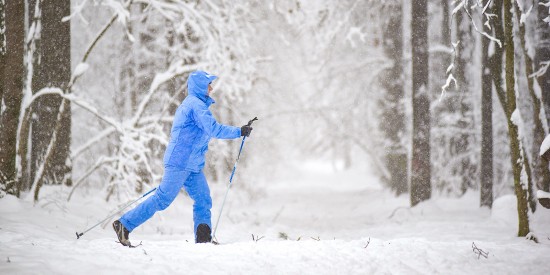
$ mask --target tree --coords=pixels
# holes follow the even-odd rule
[[[413,113],[412,144],[411,185],[410,189],[411,205],[414,206],[420,202],[431,198],[431,178],[430,155],[430,102],[428,92],[428,63],[427,14],[427,0],[414,0],[412,3],[412,27],[411,31],[412,35],[411,39],[412,43],[412,97]]]
[[[481,141],[480,194],[480,206],[492,207],[493,199],[493,122],[492,118],[493,110],[492,100],[493,86],[493,81],[490,63],[496,53],[494,51],[492,56],[490,56],[489,49],[490,44],[493,43],[493,47],[498,47],[496,43],[484,38],[482,41],[482,58],[481,77],[482,85],[481,108],[482,123],[481,128],[482,141]],[[484,31],[491,33],[494,28],[489,25],[484,24]],[[493,2],[490,10],[491,14],[495,14],[496,4]]]
[[[467,14],[466,14],[468,7],[464,7],[463,11],[456,13],[456,33],[458,44],[456,51],[455,77],[457,80],[458,84],[453,92],[450,104],[452,105],[451,109],[456,116],[453,127],[458,130],[452,135],[451,142],[451,158],[457,160],[453,172],[459,175],[460,192],[464,193],[469,188],[475,187],[477,171],[475,160],[475,154],[473,148],[475,144],[474,135],[472,133],[474,129],[473,112],[473,86],[472,86],[469,73],[471,60],[474,53],[475,45],[472,35],[472,25]]]
[[[64,184],[71,185],[71,161],[69,156],[71,139],[71,118],[70,105],[58,95],[44,95],[37,99],[32,108],[34,113],[31,124],[32,141],[31,148],[31,175],[30,180],[38,191],[42,184]],[[71,78],[70,39],[70,21],[63,22],[63,18],[70,15],[70,0],[57,1],[53,0],[36,0],[40,14],[40,43],[36,50],[39,59],[34,61],[34,67],[32,83],[32,89],[35,94],[43,88],[56,87],[66,91]],[[52,154],[50,159],[46,159],[48,149],[53,136],[57,138],[50,149]],[[53,131],[60,122],[59,132],[55,136]],[[40,179],[43,170],[45,176]],[[56,118],[60,115],[60,121]],[[43,165],[45,169],[39,169]]]
[[[408,191],[408,171],[407,166],[408,158],[407,151],[402,142],[405,131],[403,72],[402,58],[403,56],[402,35],[402,19],[403,15],[401,3],[391,3],[386,6],[384,11],[390,16],[384,23],[383,32],[383,43],[384,51],[387,57],[392,60],[392,66],[383,72],[381,84],[385,88],[386,92],[384,97],[381,101],[383,110],[382,118],[380,126],[385,135],[385,161],[386,167],[391,176],[389,184],[392,189],[399,195]]]
[[[524,72],[527,83],[527,90],[529,94],[525,95],[526,99],[530,97],[533,104],[533,111],[532,116],[534,123],[534,127],[532,131],[533,141],[532,151],[527,151],[526,140],[523,140],[523,150],[525,165],[525,169],[530,169],[532,162],[532,171],[528,189],[530,206],[533,211],[536,207],[536,201],[534,197],[534,186],[544,190],[545,185],[548,185],[550,181],[550,172],[548,169],[548,162],[545,158],[541,158],[539,154],[539,148],[543,141],[546,135],[545,128],[548,128],[545,119],[541,119],[541,107],[542,109],[541,98],[537,94],[535,90],[535,79],[533,78],[534,72],[533,61],[528,52],[525,35],[526,37],[525,23],[521,21],[521,16],[523,12],[522,7],[516,1],[514,4],[516,21],[519,26],[519,45],[523,57],[525,72]],[[522,89],[519,93],[524,94],[526,89]],[[532,157],[528,158],[529,154]]]
[[[6,5],[4,0],[0,0],[0,116],[3,111],[3,105],[2,103],[4,91],[4,76],[5,66],[6,46],[6,39],[5,34],[6,30],[5,23],[5,13]],[[1,174],[0,177],[1,180]]]
[[[516,108],[515,76],[514,67],[514,52],[513,27],[514,27],[512,15],[512,0],[505,0],[503,5],[504,21],[505,53],[505,71],[506,93],[506,103],[508,126],[510,142],[510,150],[514,179],[514,187],[517,199],[517,206],[519,221],[518,236],[525,236],[530,232],[529,223],[527,197],[527,183],[522,183],[521,176],[523,163],[520,146],[520,142],[517,123],[519,114]]]
[[[5,41],[1,41],[0,50],[0,54],[4,60],[1,60],[1,73],[0,78],[4,79],[0,85],[4,91],[0,104],[5,106],[0,115],[0,157],[0,182],[3,182],[5,190],[11,193],[16,193],[15,187],[16,175],[16,144],[21,102],[23,93],[24,65],[23,65],[25,30],[25,3],[22,1],[10,1],[6,4],[0,2],[0,15],[4,14],[4,6],[5,4]],[[0,29],[4,30],[0,22]]]
[[[430,46],[430,83],[432,92],[431,97],[432,106],[431,137],[432,149],[431,153],[433,186],[436,190],[445,192],[454,195],[462,195],[467,187],[471,185],[466,179],[472,179],[472,175],[467,175],[473,153],[468,143],[471,139],[468,134],[471,119],[460,111],[463,102],[470,104],[471,91],[463,91],[471,88],[470,81],[466,76],[466,70],[467,59],[466,48],[468,52],[472,50],[471,41],[468,37],[468,33],[465,29],[469,30],[466,19],[459,23],[453,24],[456,12],[451,15],[449,1],[431,1],[434,11],[441,11],[441,16],[432,16],[430,23],[431,28],[429,42],[434,44]],[[463,75],[457,77],[460,81],[455,81],[455,85],[449,86],[442,91],[442,82],[446,73]],[[454,32],[457,41],[454,45],[451,36]],[[441,31],[436,31],[439,26]]]
[[[546,21],[550,19],[548,0],[545,5],[542,1],[535,1],[537,9],[537,19],[536,32],[537,34],[535,46],[535,66],[536,70],[542,67],[545,62],[550,62],[550,22]],[[550,70],[547,69],[545,73],[539,74],[537,78],[541,91],[550,91]],[[550,93],[546,92],[542,93],[543,108],[545,109],[547,124],[550,124]],[[546,191],[550,191],[550,182],[547,182],[543,188]]]

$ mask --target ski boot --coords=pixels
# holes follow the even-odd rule
[[[129,232],[119,220],[115,220],[112,225],[114,230],[117,235],[119,241],[123,246],[127,246],[132,247],[132,246],[129,240]]]
[[[197,228],[196,238],[195,242],[198,243],[208,243],[212,242],[211,231],[210,227],[206,224],[199,224]]]

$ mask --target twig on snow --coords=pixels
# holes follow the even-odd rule
[[[486,252],[481,249],[480,249],[476,246],[474,242],[473,241],[472,246],[473,252],[478,255],[478,260],[482,255],[484,258],[488,258],[488,256],[489,252]]]
[[[260,237],[258,236],[253,235],[255,234],[251,234],[252,236],[253,241],[257,242],[265,237],[265,236]]]
[[[538,239],[534,233],[533,232],[530,232],[524,237],[528,240],[536,242],[534,243],[539,243]]]
[[[370,241],[370,236],[365,247],[363,248],[366,249],[370,243],[371,239]]]

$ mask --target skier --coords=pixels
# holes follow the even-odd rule
[[[211,84],[217,77],[202,71],[195,71],[190,74],[187,81],[188,94],[176,111],[171,131],[170,141],[166,149],[164,157],[164,176],[155,193],[133,209],[125,213],[120,219],[113,222],[113,227],[121,244],[125,246],[131,246],[128,235],[137,227],[153,216],[156,211],[164,210],[173,202],[182,186],[194,201],[193,212],[195,243],[201,243],[211,242],[211,212],[212,202],[208,185],[202,170],[205,163],[204,157],[207,150],[209,141],[212,137],[220,139],[233,139],[243,136],[249,136],[253,128],[245,124],[241,128],[219,124],[212,115],[208,108],[215,102],[210,96],[212,89]]]

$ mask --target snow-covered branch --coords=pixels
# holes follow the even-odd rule
[[[481,8],[481,14],[485,16],[486,20],[484,24],[486,26],[490,29],[492,29],[490,21],[498,17],[493,14],[487,14],[486,11],[490,5],[491,1],[488,1],[484,7],[480,2],[479,2],[470,7],[466,4],[470,1],[468,0],[460,0],[455,7],[451,13],[453,19],[458,12],[464,12],[468,17],[475,31],[490,40],[496,43],[500,47],[502,47],[502,42],[497,38],[478,28],[476,23],[469,9],[477,8]],[[442,86],[442,90],[440,100],[445,96],[447,90],[450,86],[452,82],[453,83],[458,86],[457,80],[454,77],[451,72],[454,65],[456,59],[457,49],[459,43],[465,43],[462,41],[457,41],[456,43],[452,43],[453,51],[453,60],[446,72],[447,76],[446,83]]]
[[[544,75],[547,71],[550,66],[550,60],[548,61],[540,62],[540,67],[537,71],[530,75],[528,76],[531,77],[540,77]]]
[[[82,2],[74,7],[72,12],[70,15],[63,18],[62,19],[63,23],[64,22],[71,20],[75,15],[78,15],[81,20],[86,24],[88,24],[88,21],[82,16],[82,12],[84,8],[88,1],[89,0],[82,0]]]
[[[27,112],[34,101],[38,98],[45,95],[57,95],[61,97],[66,100],[70,101],[76,104],[84,109],[88,111],[101,120],[109,124],[114,127],[120,132],[122,131],[120,124],[111,118],[100,114],[98,110],[94,107],[85,101],[79,99],[73,94],[67,94],[63,92],[60,88],[55,87],[51,88],[44,88],[39,91],[31,97],[29,101],[25,103],[27,105],[22,109]]]
[[[542,20],[550,25],[550,1],[549,1],[545,3],[543,2],[539,2],[539,5],[544,6],[548,8],[548,11],[549,15],[545,18]]]
[[[177,62],[171,65],[167,71],[162,73],[158,73],[155,77],[149,89],[148,93],[141,102],[135,114],[130,123],[132,126],[136,126],[139,122],[146,108],[150,103],[153,96],[158,89],[160,85],[168,81],[173,78],[198,69],[206,64],[189,64],[191,65],[184,64],[182,60],[178,60]]]

